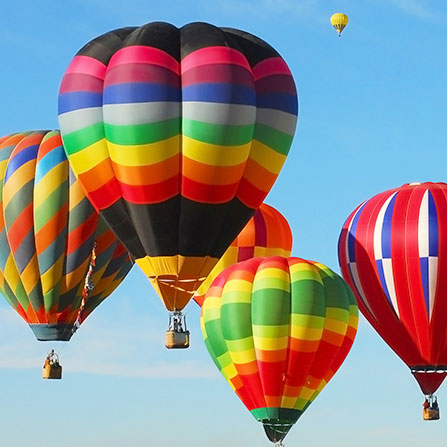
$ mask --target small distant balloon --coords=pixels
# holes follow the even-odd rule
[[[335,30],[338,32],[340,38],[342,32],[347,25],[349,20],[347,16],[348,15],[346,15],[342,13],[336,13],[331,16],[330,21]]]

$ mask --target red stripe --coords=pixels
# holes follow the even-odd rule
[[[86,192],[90,202],[98,212],[104,209],[108,208],[121,198],[121,192],[116,178],[112,178],[111,180],[104,184],[99,188],[93,191]],[[82,173],[79,177],[81,184],[83,184],[82,179]]]
[[[38,152],[36,160],[38,162],[44,158],[47,154],[56,148],[62,146],[62,140],[60,134],[58,133],[47,139],[41,143]]]
[[[178,182],[179,176],[176,175],[163,182],[151,185],[128,185],[124,183],[118,182],[122,192],[123,199],[134,204],[154,204],[163,202],[179,194],[179,187]]]
[[[182,74],[182,87],[184,87],[200,83],[227,83],[250,86],[254,88],[254,82],[252,73],[245,68],[234,64],[209,64],[207,65],[203,65],[196,67],[195,66]]]
[[[13,223],[7,229],[7,237],[12,253],[15,253],[20,245],[28,234],[32,231],[33,227],[33,203],[29,203],[23,210]]]
[[[64,93],[85,91],[99,93],[103,91],[104,80],[96,77],[89,74],[77,73],[67,73],[64,77],[61,83],[59,94],[64,94]]]
[[[225,203],[231,201],[234,197],[239,186],[239,182],[228,185],[208,185],[194,181],[186,177],[182,177],[182,196],[189,199],[197,202],[215,204]]]
[[[164,67],[148,63],[129,63],[116,66],[108,70],[106,76],[104,86],[105,87],[116,84],[125,83],[148,82],[163,84],[180,88],[180,79],[179,75]]]
[[[245,178],[243,177],[239,183],[239,187],[237,193],[237,197],[242,203],[248,207],[253,209],[257,209],[266,197],[268,192],[261,190],[256,187]]]
[[[296,87],[292,76],[288,75],[284,75],[272,75],[261,79],[255,82],[257,95],[258,94],[275,92],[276,93],[285,93],[296,96]]]
[[[99,215],[93,212],[82,224],[75,229],[68,233],[67,239],[66,256],[67,256],[74,252],[86,242],[96,230]]]

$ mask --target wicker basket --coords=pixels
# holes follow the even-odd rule
[[[166,331],[165,344],[166,348],[171,349],[183,349],[189,347],[189,331],[177,332],[173,330],[168,330],[170,331]]]

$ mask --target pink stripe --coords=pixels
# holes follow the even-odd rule
[[[75,56],[69,65],[65,73],[66,74],[73,73],[88,74],[96,77],[102,79],[104,79],[106,71],[106,66],[99,61],[91,57],[90,56],[79,56]]]
[[[211,46],[213,47],[208,47],[195,51],[184,58],[181,62],[181,72],[182,74],[195,67],[203,65],[218,64],[228,64],[239,65],[245,68],[251,72],[251,68],[245,56],[239,51],[231,48],[218,46]]]
[[[292,75],[287,65],[284,60],[280,57],[274,57],[272,58],[266,59],[259,63],[253,67],[253,73],[255,80],[268,76],[280,74]]]
[[[136,45],[134,46],[126,47],[119,50],[112,56],[108,65],[109,69],[119,65],[133,63],[146,63],[154,65],[158,65],[168,69],[177,74],[179,74],[179,64],[177,60],[167,53],[157,48]]]
[[[108,69],[104,86],[106,87],[114,84],[138,82],[151,82],[180,87],[180,76],[163,67],[151,64],[137,63],[132,63],[130,64],[123,64],[110,69]]]
[[[182,87],[184,87],[200,83],[228,83],[249,86],[253,88],[254,86],[254,82],[251,71],[250,72],[240,66],[232,64],[215,64],[211,65],[202,65],[198,67],[195,66],[189,70],[182,73]]]

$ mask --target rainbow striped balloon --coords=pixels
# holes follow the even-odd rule
[[[271,441],[280,443],[293,425],[325,386],[342,364],[352,345],[356,332],[358,320],[358,310],[354,296],[346,282],[340,277],[322,264],[293,257],[253,258],[227,268],[215,279],[207,293],[202,309],[201,324],[204,340],[210,354],[218,368],[253,416],[264,425],[267,436]]]
[[[263,203],[224,254],[195,294],[193,299],[201,306],[208,288],[219,273],[231,265],[256,257],[260,257],[281,256],[286,257],[290,256],[292,248],[292,233],[288,223],[284,216],[274,208],[264,203]]]
[[[94,39],[78,52],[67,69],[60,88],[59,103],[59,120],[65,148],[71,165],[91,202],[114,231],[152,282],[169,310],[181,310],[262,202],[278,176],[291,144],[297,121],[297,95],[292,76],[285,62],[274,49],[256,37],[235,29],[218,28],[206,23],[191,23],[179,29],[167,23],[155,22],[136,28],[119,29]]]
[[[78,326],[100,302],[110,294],[124,278],[132,266],[128,253],[102,221],[85,196],[69,167],[58,131],[35,131],[14,134],[0,139],[0,288],[8,301],[28,323],[39,340],[69,340]],[[94,264],[92,279],[96,289],[83,297],[87,272],[91,263]]]

